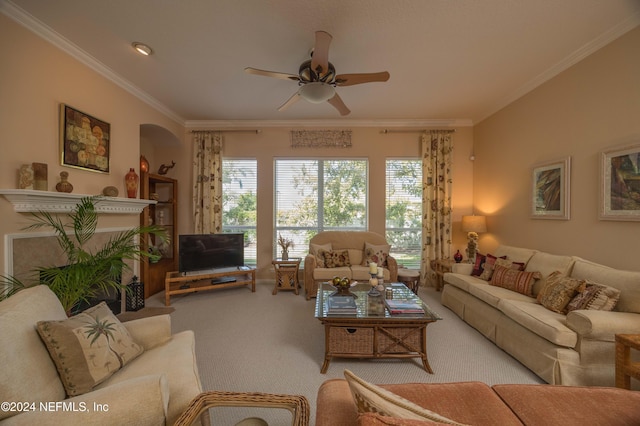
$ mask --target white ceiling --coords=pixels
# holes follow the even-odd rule
[[[447,123],[476,123],[604,45],[640,24],[640,0],[221,0],[0,0],[0,9],[156,107],[188,125],[213,120],[334,120],[379,122],[420,120]],[[300,101],[281,113],[276,109],[298,89],[296,82],[245,74],[245,66],[296,74],[301,63],[309,58],[316,30],[325,30],[333,35],[329,56],[338,74],[390,71],[389,82],[336,88],[351,113],[345,120],[328,103],[314,104]],[[136,54],[130,45],[135,40],[151,45],[155,53],[148,58]]]

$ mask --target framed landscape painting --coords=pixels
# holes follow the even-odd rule
[[[570,172],[571,158],[569,157],[560,160],[539,164],[533,167],[532,174],[532,190],[531,217],[537,219],[548,219],[569,220],[570,216]]]
[[[599,218],[603,220],[640,220],[640,143],[632,145],[605,151],[601,153],[601,165],[602,169],[601,176],[600,205]]]
[[[60,141],[61,165],[92,171],[109,173],[110,137],[110,124],[75,109],[65,104],[61,104],[60,113]]]

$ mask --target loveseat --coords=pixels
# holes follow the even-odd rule
[[[491,386],[478,382],[440,383],[416,383],[373,385],[345,372],[346,379],[331,379],[324,382],[318,390],[316,416],[316,426],[387,426],[391,425],[414,426],[452,424],[428,419],[440,416],[457,423],[478,426],[509,426],[514,425],[545,426],[549,425],[578,426],[592,425],[627,426],[640,424],[640,392],[604,387],[579,387],[548,385],[499,384]]]
[[[557,255],[535,250],[502,245],[492,255],[478,256],[474,265],[454,265],[453,272],[444,274],[444,286],[441,298],[443,304],[497,345],[550,384],[586,386],[615,386],[615,333],[640,334],[640,272],[617,270],[576,257]]]
[[[396,259],[389,255],[390,246],[383,235],[368,231],[323,231],[311,238],[309,245],[309,254],[305,257],[304,266],[304,285],[307,300],[316,296],[319,283],[329,280],[335,276],[346,277],[352,280],[368,282],[371,277],[369,263],[374,261],[383,271],[385,281],[397,282],[398,268]]]
[[[85,317],[68,318],[58,299],[47,286],[41,285],[24,289],[0,303],[0,401],[11,404],[0,409],[0,423],[10,425],[82,425],[129,424],[150,425],[173,424],[194,397],[203,392],[196,365],[194,332],[184,331],[172,335],[169,314],[120,323],[110,318],[104,333],[119,337],[108,341],[106,348],[120,344],[120,338],[131,339],[138,354],[121,368],[86,392],[82,392],[80,376],[86,372],[78,365],[70,365],[72,358],[69,347],[63,348],[62,340],[53,337],[56,327]],[[88,358],[86,364],[98,365],[101,359],[98,350],[91,352],[97,345],[78,345]],[[60,351],[56,361],[62,363],[63,371],[59,373],[48,346],[51,350]],[[86,329],[71,329],[71,333],[92,333]],[[93,308],[94,313],[107,307],[103,305]],[[101,320],[109,317],[101,311]],[[95,373],[84,378],[90,381]],[[68,398],[69,393],[80,393]],[[201,421],[208,424],[208,417]],[[116,367],[111,363],[109,371]]]

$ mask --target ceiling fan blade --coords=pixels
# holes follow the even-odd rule
[[[328,33],[324,31],[316,31],[315,35],[316,37],[315,44],[312,55],[311,68],[319,75],[324,74],[328,69],[328,59],[329,47],[333,37]]]
[[[335,95],[327,101],[329,103],[335,108],[339,111],[340,115],[344,116],[349,114],[351,112],[350,111],[346,106],[342,100],[336,92]]]
[[[255,68],[247,67],[244,72],[251,74],[277,78],[291,80],[295,81],[299,81],[298,75],[278,72],[269,71],[257,69]]]
[[[343,74],[335,76],[335,82],[337,86],[347,86],[366,83],[375,82],[385,82],[390,78],[390,74],[384,70],[384,72],[372,73]]]
[[[278,111],[282,111],[286,109],[290,106],[298,101],[301,97],[298,92],[296,92],[283,104],[278,108]]]

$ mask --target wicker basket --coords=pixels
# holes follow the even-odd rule
[[[421,339],[423,333],[421,329],[411,328],[385,328],[384,330],[396,338],[395,340],[380,330],[377,336],[377,352],[382,353],[401,353],[418,352],[422,348]],[[406,348],[406,346],[417,349],[415,351],[411,351]]]
[[[329,334],[329,353],[338,354],[373,354],[374,329],[370,327],[330,327]]]

